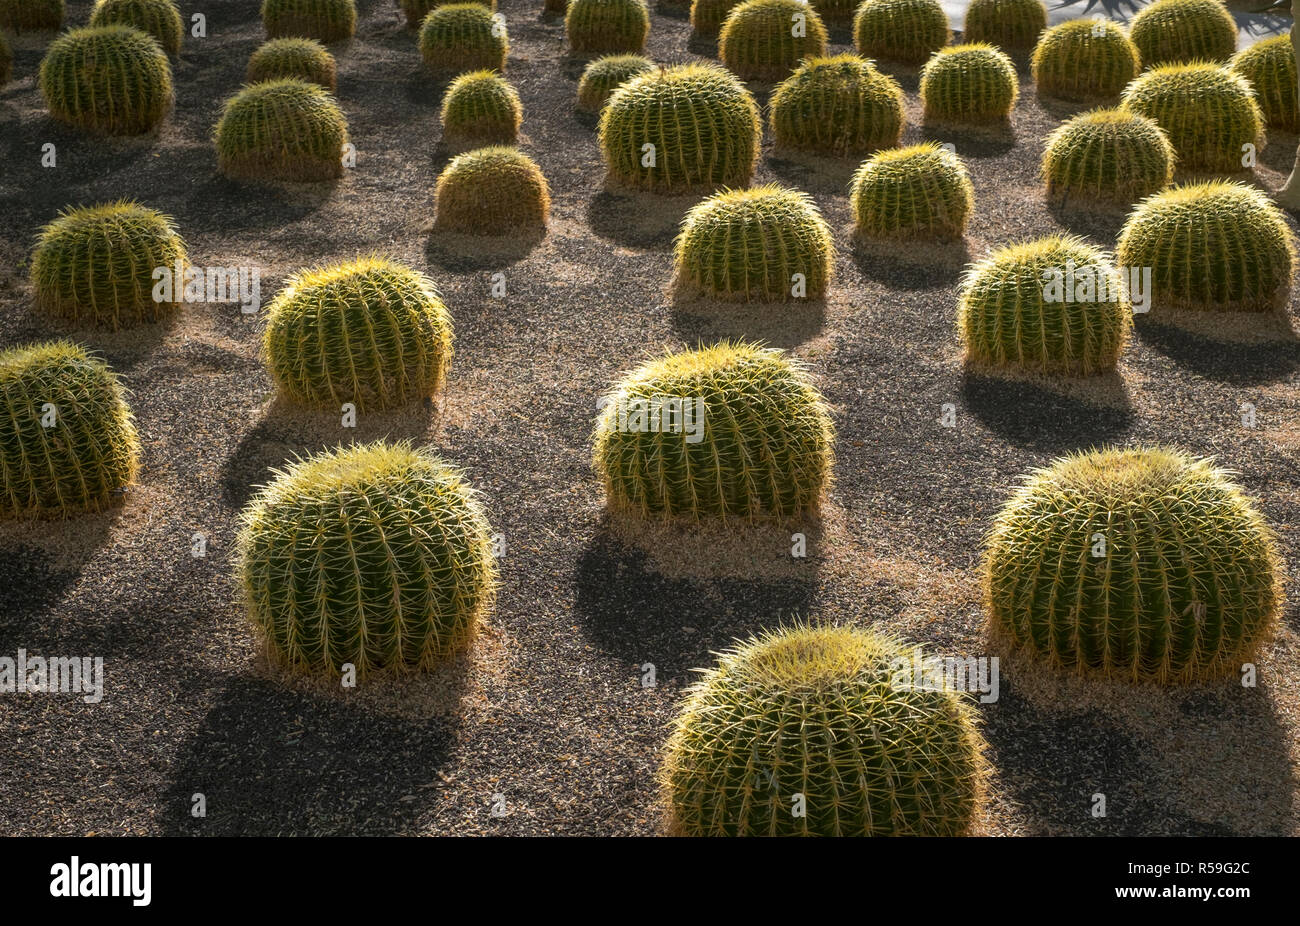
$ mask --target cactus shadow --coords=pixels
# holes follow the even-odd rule
[[[1200,376],[1222,383],[1234,385],[1252,385],[1284,379],[1300,368],[1300,344],[1289,317],[1281,313],[1182,313],[1154,312],[1147,315],[1135,315],[1135,330],[1143,343]],[[1246,340],[1224,340],[1214,334],[1241,328]]]
[[[838,157],[821,156],[808,153],[782,150],[768,155],[766,161],[771,171],[787,184],[812,191],[843,193],[847,190],[861,162],[871,155]]]
[[[900,241],[874,240],[852,233],[851,259],[863,276],[894,289],[920,291],[950,287],[959,279],[970,259],[969,245],[964,238],[947,241]]]
[[[1285,176],[1289,174],[1295,164],[1297,147],[1300,142],[1300,137],[1296,133],[1269,126],[1268,131],[1268,143],[1259,153],[1259,161],[1262,165],[1274,170]]]
[[[692,30],[686,44],[687,51],[695,55],[716,61],[720,58],[718,50],[718,35],[703,35]]]
[[[1035,88],[1034,98],[1045,114],[1059,121],[1064,121],[1096,108],[1109,107],[1118,105],[1118,98],[1107,100],[1101,99],[1092,101],[1080,100],[1071,100],[1050,95]]]
[[[1011,120],[977,125],[968,125],[932,120],[923,120],[921,128],[926,138],[944,144],[953,144],[961,158],[996,158],[1006,154],[1017,146],[1017,134]]]
[[[919,87],[921,72],[921,65],[914,66],[897,62],[874,59],[877,68],[895,79],[906,94],[915,95],[919,93]]]
[[[308,217],[320,210],[333,198],[341,182],[337,180],[314,183],[285,183],[236,180],[219,173],[215,168],[207,177],[190,187],[183,206],[176,216],[183,224],[198,223],[210,234],[219,236],[247,234],[250,229],[280,228]]]
[[[785,349],[793,348],[819,335],[825,326],[826,302],[824,298],[782,302],[737,303],[714,300],[691,294],[676,286],[671,301],[672,326],[686,343],[710,343],[726,339],[754,341]]]
[[[429,263],[453,272],[465,272],[490,269],[497,270],[511,266],[525,259],[545,240],[545,230],[521,230],[515,236],[480,236],[450,233],[431,228],[424,252]]]
[[[1061,381],[1067,389],[1048,388],[1031,379],[1006,378],[967,368],[962,373],[961,394],[963,405],[987,428],[1015,445],[1058,455],[1083,447],[1098,446],[1111,442],[1126,432],[1134,420],[1134,414],[1123,378],[1116,372],[1075,382]]]
[[[0,641],[6,641],[0,652],[12,653],[18,644],[37,652],[37,645],[61,639],[74,631],[59,607],[65,596],[78,582],[88,564],[105,546],[114,523],[121,514],[121,506],[64,520],[37,521],[21,519],[7,519],[0,523],[0,584],[4,589],[5,607],[0,609]]]
[[[666,250],[672,245],[686,212],[699,201],[702,195],[673,196],[633,191],[600,190],[590,201],[587,208],[588,224],[597,235],[628,247],[659,250]]]
[[[1066,196],[1053,196],[1048,198],[1046,204],[1049,213],[1060,226],[1071,233],[1089,237],[1105,243],[1106,247],[1113,247],[1127,219],[1129,206],[1106,207],[1087,199],[1072,199]]]

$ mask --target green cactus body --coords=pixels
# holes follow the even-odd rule
[[[972,43],[988,43],[1008,52],[1027,51],[1033,48],[1048,23],[1047,10],[1042,0],[971,0],[966,12],[962,40]]]
[[[627,375],[603,401],[594,439],[593,464],[603,481],[610,510],[630,517],[689,520],[732,517],[750,521],[797,518],[817,514],[832,475],[834,430],[824,401],[800,365],[773,349],[724,342],[711,347],[667,354]]]
[[[58,31],[63,28],[65,16],[65,0],[0,0],[0,28],[17,33],[45,31]]]
[[[523,115],[522,104],[516,91],[507,81],[491,71],[475,71],[462,74],[451,83],[443,100],[441,119],[444,141],[455,147],[467,148],[488,145],[507,145],[515,143]]]
[[[117,375],[78,345],[65,341],[54,341],[0,351],[0,517],[61,516],[112,506],[121,500],[124,490],[134,482],[139,467],[140,443],[126,399],[126,393]]]
[[[858,56],[847,55],[807,58],[773,93],[770,103],[770,122],[777,147],[833,156],[860,155],[899,144],[905,122],[904,95],[897,81]]]
[[[869,239],[956,239],[961,237],[974,206],[974,191],[968,172],[960,158],[950,150],[931,142],[905,148],[881,151],[860,166],[851,184],[850,203],[855,220],[855,234]]]
[[[781,80],[788,76],[803,58],[825,56],[827,41],[827,32],[820,18],[805,0],[746,0],[730,11],[722,27],[719,38],[719,56],[724,64],[742,79],[771,82]]]
[[[351,39],[355,32],[357,16],[354,0],[263,0],[261,14],[268,38],[299,37],[315,39],[325,44]]]
[[[1198,311],[1239,312],[1285,311],[1295,273],[1296,249],[1293,236],[1283,216],[1264,191],[1239,183],[1215,181],[1174,187],[1142,201],[1130,215],[1118,239],[1117,256],[1122,266],[1152,268],[1152,308]]]
[[[514,148],[497,146],[475,149],[459,155],[450,162],[439,177],[435,189],[435,228],[441,231],[480,236],[504,236],[544,232],[549,216],[550,201],[549,186],[539,167],[531,158]]]
[[[1267,127],[1293,132],[1300,131],[1300,108],[1297,103],[1297,70],[1294,50],[1289,36],[1281,35],[1264,40],[1240,52],[1232,58],[1230,69],[1248,81],[1254,90]]]
[[[647,73],[655,69],[654,63],[640,55],[610,55],[597,58],[587,65],[579,82],[577,97],[577,105],[580,110],[597,113],[616,89],[634,77]]]
[[[1042,162],[1042,174],[1050,199],[1086,203],[1102,203],[1125,206],[1166,187],[1173,179],[1175,157],[1173,147],[1164,131],[1152,120],[1123,109],[1099,109],[1078,115],[1059,126],[1048,138]]]
[[[854,17],[854,41],[858,52],[862,57],[919,66],[952,40],[946,12],[937,0],[863,0]]]
[[[1125,88],[1141,71],[1141,58],[1136,46],[1120,26],[1107,20],[1077,19],[1054,26],[1044,32],[1031,57],[1032,74],[1039,94],[1067,100],[1109,102],[1117,99]]]
[[[13,54],[12,49],[7,39],[4,34],[0,31],[0,88],[4,87],[12,80],[13,74]]]
[[[571,52],[577,55],[597,55],[617,53],[635,54],[642,51],[650,30],[650,18],[645,0],[570,0],[565,17],[565,30]]]
[[[336,89],[337,71],[335,59],[323,45],[314,39],[296,38],[272,39],[258,48],[250,57],[246,74],[246,84],[293,78],[316,84],[331,92]]]
[[[293,276],[270,304],[263,348],[268,368],[282,395],[301,405],[337,409],[344,403],[354,403],[358,410],[387,410],[435,394],[441,386],[452,358],[452,318],[431,280],[416,271],[384,259],[370,257],[329,267],[304,270]]]
[[[1158,0],[1138,11],[1130,23],[1129,34],[1140,52],[1143,64],[1148,67],[1196,61],[1228,62],[1236,49],[1238,31],[1235,21],[1221,0]]]
[[[713,64],[691,64],[662,69],[631,79],[615,91],[600,115],[599,139],[609,178],[620,185],[656,192],[673,193],[748,186],[757,160],[761,136],[758,107],[753,97],[735,75]]]
[[[851,28],[856,11],[861,0],[808,0],[818,15],[827,26],[833,28]]]
[[[1176,684],[1236,675],[1270,631],[1281,605],[1280,565],[1271,531],[1243,493],[1207,460],[1194,460],[1162,447],[1091,451],[1069,456],[1031,474],[1001,511],[986,541],[984,587],[990,632],[1010,648],[1024,651],[1054,667],[1141,682]]]
[[[488,8],[476,3],[455,3],[438,7],[425,18],[419,34],[419,48],[426,66],[435,73],[444,75],[477,70],[493,70],[504,72],[509,51],[508,35],[503,20],[499,20]]]
[[[219,168],[226,175],[237,178],[308,182],[335,179],[342,175],[343,146],[348,142],[347,122],[334,97],[319,85],[294,78],[285,78],[246,86],[226,103],[215,133]]]
[[[716,36],[731,10],[744,0],[693,0],[690,9],[690,20],[693,31],[697,36]]]
[[[173,0],[97,0],[88,24],[93,27],[116,25],[131,26],[152,36],[169,55],[176,56],[180,53],[184,31],[182,18]]]
[[[980,803],[984,776],[983,743],[970,697],[933,682],[914,683],[912,667],[923,653],[883,633],[849,627],[797,626],[755,637],[720,654],[718,664],[690,689],[668,742],[661,776],[671,833],[689,836],[960,836],[970,832]]]
[[[400,4],[407,21],[408,28],[418,28],[429,12],[440,6],[446,5],[453,0],[400,0]],[[491,13],[496,11],[496,0],[471,0],[487,8]]]
[[[987,44],[966,44],[942,49],[923,66],[919,92],[924,105],[924,116],[927,121],[958,123],[979,123],[1000,121],[1008,118],[1018,96],[1019,86],[1014,63],[1005,53]]]
[[[351,663],[360,678],[375,670],[402,672],[429,668],[454,656],[471,642],[494,599],[497,578],[490,527],[478,496],[460,473],[425,450],[377,443],[336,449],[292,463],[245,507],[237,543],[237,572],[250,618],[262,635],[272,661],[291,670],[334,675]]]
[[[173,105],[172,71],[166,54],[152,37],[126,25],[69,30],[53,40],[40,66],[39,87],[52,117],[88,132],[110,135],[140,135],[156,129]]]

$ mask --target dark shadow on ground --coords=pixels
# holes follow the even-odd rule
[[[825,322],[826,304],[824,299],[794,301],[783,303],[732,303],[701,299],[674,298],[671,304],[673,327],[687,344],[708,343],[726,339],[756,341],[772,346],[787,349],[797,346],[821,333]]]
[[[1128,216],[1128,212],[1122,207],[1107,209],[1096,208],[1095,202],[1080,198],[1071,199],[1057,195],[1047,199],[1047,210],[1061,226],[1071,233],[1092,238],[1107,248],[1112,248]]]
[[[1300,367],[1300,340],[1293,339],[1255,343],[1237,343],[1211,339],[1144,315],[1135,315],[1135,330],[1144,343],[1201,376],[1218,382],[1235,385],[1253,385],[1284,379]]]
[[[922,291],[951,287],[958,281],[971,258],[965,238],[951,241],[896,241],[868,239],[854,235],[851,244],[851,258],[863,276],[894,290]]]
[[[601,190],[594,195],[587,208],[587,221],[597,235],[628,247],[659,250],[666,250],[671,246],[679,230],[682,219],[687,211],[704,197],[704,193],[691,196],[661,196],[649,193]]]
[[[1108,382],[1097,382],[1098,387],[1108,387],[1120,397],[1117,405],[1095,404],[1028,382],[963,371],[961,391],[963,403],[984,425],[1004,439],[1018,446],[1059,454],[1091,446],[1099,446],[1112,441],[1128,429],[1134,417],[1122,380],[1114,373]]]

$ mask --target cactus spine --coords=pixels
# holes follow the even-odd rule
[[[1032,75],[1039,94],[1069,100],[1110,102],[1117,99],[1124,89],[1141,72],[1141,58],[1136,46],[1120,26],[1112,22],[1078,18],[1052,27],[1043,33],[1031,56]]]
[[[166,54],[152,37],[127,25],[73,29],[53,39],[40,68],[39,87],[52,117],[86,131],[109,135],[138,135],[152,131],[162,122],[173,104],[172,71]]]
[[[636,54],[643,50],[650,28],[649,12],[644,0],[570,0],[565,17],[565,30],[571,51],[576,55],[598,55],[615,53]]]
[[[91,14],[89,25],[95,27],[114,25],[131,26],[152,36],[167,53],[173,56],[179,55],[181,49],[184,27],[180,13],[173,0],[97,0]]]
[[[258,48],[250,57],[246,73],[246,84],[293,78],[316,84],[331,92],[336,89],[337,71],[335,59],[322,44],[313,39],[295,38],[272,39]]]
[[[0,28],[17,33],[44,31],[58,31],[63,28],[65,16],[65,0],[0,0]]]
[[[988,44],[966,44],[941,49],[923,67],[920,84],[920,92],[926,121],[965,123],[978,123],[1006,120],[1014,106],[1019,92],[1018,80],[1014,64],[1005,53]]]
[[[496,146],[472,150],[459,155],[450,162],[439,177],[435,192],[435,228],[441,231],[480,236],[501,236],[534,234],[545,231],[549,216],[550,201],[549,186],[539,167],[531,158],[514,148]]]
[[[424,19],[419,35],[419,47],[426,66],[437,74],[447,75],[476,70],[493,70],[504,72],[509,51],[508,35],[504,23],[486,7],[476,3],[455,3],[438,7]]]
[[[343,174],[343,148],[348,140],[347,122],[334,97],[319,85],[288,77],[247,86],[226,103],[215,131],[219,170],[226,175],[237,178],[308,182],[335,179]]]
[[[1173,178],[1175,155],[1168,137],[1153,120],[1122,109],[1102,109],[1080,114],[1062,124],[1048,138],[1042,162],[1042,174],[1050,199],[1126,206],[1167,186]]]
[[[971,0],[966,12],[963,34],[963,41],[971,43],[988,43],[1008,52],[1023,52],[1033,48],[1048,23],[1047,10],[1042,0]]]
[[[865,58],[897,62],[910,65],[920,65],[952,40],[946,12],[937,0],[865,0],[857,9],[854,20],[854,40],[858,53]]]
[[[899,149],[881,151],[860,166],[851,184],[850,204],[855,220],[855,234],[872,239],[956,239],[962,237],[974,203],[973,186],[964,164],[955,153],[932,142]]]
[[[1300,108],[1297,103],[1297,75],[1295,55],[1289,36],[1282,35],[1266,39],[1238,53],[1231,61],[1231,70],[1246,79],[1254,90],[1266,123],[1268,127],[1293,132],[1300,130]]]
[[[654,70],[655,66],[650,60],[638,55],[607,55],[595,59],[586,66],[580,79],[577,96],[578,109],[588,112],[598,112],[616,89],[632,78]]]
[[[905,122],[904,95],[897,81],[855,55],[807,58],[773,93],[770,103],[770,121],[777,147],[834,156],[859,155],[898,145]]]
[[[802,59],[824,56],[828,39],[825,27],[817,13],[803,0],[747,0],[730,10],[719,36],[719,56],[725,65],[744,80],[777,81],[789,75]]]
[[[453,146],[464,148],[488,145],[507,145],[515,143],[523,115],[522,104],[516,91],[507,81],[491,71],[475,71],[460,75],[451,83],[443,100],[441,119],[444,140]]]
[[[1129,34],[1140,52],[1144,65],[1148,67],[1197,61],[1226,62],[1235,52],[1237,41],[1237,25],[1221,0],[1158,0],[1137,12],[1130,24]]]
[[[310,38],[325,43],[332,43],[349,39],[354,35],[357,17],[354,0],[263,0],[261,13],[268,38],[295,37]]]

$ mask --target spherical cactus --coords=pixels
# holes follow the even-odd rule
[[[668,742],[662,777],[671,834],[691,836],[960,836],[970,832],[983,790],[983,745],[970,697],[923,676],[921,652],[889,636],[849,627],[798,626],[759,636],[720,654],[719,663],[691,688]],[[796,800],[804,813],[792,813]]]
[[[650,18],[645,0],[570,0],[565,18],[565,30],[571,52],[576,55],[598,55],[610,53],[638,53],[643,50],[650,28]]]
[[[633,517],[699,519],[733,517],[751,521],[796,518],[817,514],[831,478],[834,431],[824,400],[801,367],[778,350],[725,342],[711,347],[667,354],[629,374],[603,401],[594,439],[593,463],[603,479],[609,510]]]
[[[962,236],[974,205],[973,187],[965,165],[953,151],[930,142],[905,148],[881,151],[860,166],[851,183],[850,204],[855,220],[855,234],[873,239],[954,239]]]
[[[442,384],[452,356],[452,320],[432,281],[418,272],[384,259],[371,257],[327,267],[304,270],[291,277],[269,306],[263,348],[270,374],[283,396],[303,406],[336,408],[351,402],[360,410],[384,410],[434,395]]]
[[[1122,109],[1100,109],[1078,115],[1059,126],[1048,138],[1042,162],[1042,172],[1049,198],[1126,206],[1167,186],[1173,178],[1175,157],[1173,147],[1164,131],[1153,120]]]
[[[31,272],[35,302],[40,308],[77,325],[117,329],[138,324],[158,322],[172,316],[182,303],[184,294],[176,274],[187,267],[187,250],[170,218],[133,202],[122,202],[65,210],[41,232],[32,259]],[[155,279],[154,271],[166,268],[171,286],[163,289],[164,279]]]
[[[859,54],[864,57],[913,65],[922,64],[952,39],[946,13],[938,0],[865,0],[858,8],[854,20],[854,42]]]
[[[724,64],[744,80],[773,81],[784,79],[803,58],[824,56],[827,43],[827,32],[820,18],[805,0],[745,0],[729,13],[722,27],[718,42],[719,56]]]
[[[480,236],[503,236],[544,231],[549,217],[550,199],[549,186],[540,169],[532,159],[516,149],[507,147],[485,147],[466,152],[453,159],[438,178],[435,193],[435,228],[441,231]]]
[[[1027,51],[1033,48],[1040,35],[1047,26],[1047,10],[1042,0],[971,0],[966,12],[963,31],[963,40],[967,42],[991,44],[1005,51]]]
[[[357,17],[354,0],[263,0],[261,13],[268,38],[291,37],[311,38],[326,43],[348,40],[354,35]]]
[[[13,54],[11,47],[3,32],[0,32],[0,89],[9,83],[12,78]]]
[[[400,0],[401,7],[406,17],[408,28],[418,28],[428,13],[439,6],[446,5],[453,0]],[[496,12],[496,0],[472,0],[486,7],[492,12]]]
[[[138,135],[152,131],[161,123],[173,104],[172,68],[164,51],[151,36],[125,25],[69,30],[53,40],[40,66],[39,87],[52,117],[86,131],[111,135]]]
[[[476,3],[455,3],[438,7],[425,18],[419,34],[419,48],[426,66],[437,74],[449,74],[477,70],[505,71],[509,47],[505,23],[487,8]]]
[[[513,144],[516,140],[523,112],[518,94],[508,82],[492,71],[475,71],[462,74],[451,83],[443,100],[441,119],[444,142],[458,148]]]
[[[1047,375],[1088,376],[1113,370],[1126,343],[1131,323],[1131,309],[1120,275],[1107,254],[1074,236],[1055,236],[1003,247],[969,268],[963,282],[958,311],[958,322],[968,364],[978,368],[1010,368]]]
[[[226,175],[237,178],[309,182],[333,179],[342,176],[343,147],[348,141],[347,122],[334,97],[319,85],[291,78],[248,85],[226,103],[215,131],[219,168]]]
[[[1141,59],[1137,49],[1122,27],[1112,22],[1102,20],[1076,19],[1052,27],[1043,33],[1031,56],[1031,69],[1038,93],[1068,100],[1091,101],[1110,101],[1116,99],[1141,70]]]
[[[1231,69],[1248,81],[1253,88],[1268,127],[1293,132],[1300,130],[1300,108],[1297,103],[1297,75],[1295,55],[1289,36],[1283,35],[1266,39],[1238,53],[1231,61]]]
[[[1280,211],[1263,191],[1238,183],[1215,181],[1175,187],[1142,201],[1131,214],[1119,237],[1117,256],[1122,266],[1152,269],[1152,307],[1196,311],[1263,312],[1286,309],[1295,270],[1296,250],[1292,233]]]
[[[988,44],[965,44],[939,50],[923,67],[920,84],[920,93],[924,106],[924,116],[927,121],[965,123],[993,122],[1007,119],[1020,92],[1014,63],[1005,53]]]
[[[377,443],[338,449],[293,462],[245,507],[237,543],[237,570],[248,611],[274,662],[296,671],[338,673],[349,663],[360,677],[373,670],[406,671],[430,668],[466,648],[495,595],[496,575],[489,524],[478,496],[460,473],[426,451],[404,444]]]
[[[1056,667],[1137,681],[1169,684],[1236,676],[1271,629],[1281,604],[1280,565],[1271,531],[1243,493],[1207,460],[1194,460],[1164,448],[1104,449],[1066,457],[1030,475],[1000,513],[986,542],[984,585],[991,635]]]
[[[693,0],[690,9],[690,20],[694,34],[701,36],[716,36],[727,16],[734,7],[740,4],[744,0]]]
[[[599,127],[600,143],[609,178],[618,184],[651,191],[671,193],[748,186],[758,155],[761,134],[758,106],[744,85],[731,73],[713,64],[690,64],[658,70],[629,80],[612,95],[602,112]]]
[[[325,47],[314,39],[296,38],[272,39],[258,48],[250,57],[246,74],[246,83],[250,84],[292,78],[316,84],[332,92],[336,87],[337,71],[335,59]]]
[[[57,31],[63,28],[65,13],[65,0],[0,0],[0,29],[4,29],[17,33],[40,31]]]
[[[185,28],[180,13],[173,0],[98,0],[91,14],[89,25],[93,27],[116,25],[131,26],[152,36],[166,52],[172,55],[179,55]]]
[[[1198,63],[1186,65],[1170,65],[1147,71],[1128,86],[1123,95],[1124,107],[1154,120],[1167,132],[1182,169],[1235,174],[1247,169],[1246,144],[1260,148],[1264,145],[1263,118],[1252,89],[1245,79],[1223,67],[1211,64]]]
[[[579,82],[577,97],[577,108],[589,112],[598,112],[616,89],[634,77],[647,73],[655,69],[654,63],[640,55],[609,55],[597,58],[586,66]]]
[[[1143,64],[1148,67],[1196,61],[1227,61],[1235,52],[1237,41],[1237,25],[1221,0],[1156,0],[1152,4],[1138,11],[1130,23],[1129,34],[1140,52]]]
[[[905,122],[904,95],[897,81],[854,54],[832,57],[814,57],[803,61],[791,76],[778,86],[771,97],[770,118],[776,145],[781,148],[834,156],[858,155],[898,145]]]

